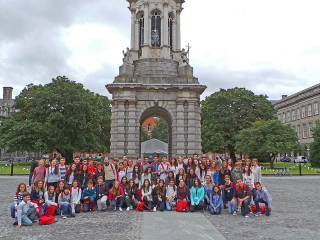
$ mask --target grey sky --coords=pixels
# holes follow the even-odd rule
[[[191,43],[191,64],[200,82],[209,86],[204,96],[222,88],[229,88],[237,86],[249,88],[257,93],[266,94],[272,99],[277,99],[283,94],[291,94],[320,82],[320,34],[318,30],[320,21],[318,0],[241,0],[222,1],[218,0],[187,0],[183,12],[182,25],[183,45]],[[122,51],[130,44],[130,14],[125,0],[97,0],[93,1],[83,0],[0,0],[0,97],[2,93],[2,86],[14,86],[14,95],[18,95],[25,85],[32,83],[36,84],[49,82],[54,76],[65,75],[73,80],[81,82],[92,91],[107,95],[104,84],[112,82],[117,73],[122,57]]]

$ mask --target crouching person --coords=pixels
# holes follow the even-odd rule
[[[71,193],[69,188],[67,187],[66,187],[63,192],[60,193],[58,198],[58,202],[60,210],[61,217],[65,219],[66,218],[72,215],[71,198]]]
[[[32,226],[36,219],[36,210],[38,207],[38,205],[37,204],[30,201],[30,195],[28,192],[24,192],[23,197],[23,199],[17,207],[17,219],[18,227],[25,226]]]
[[[55,216],[58,205],[55,201],[56,199],[56,194],[54,186],[53,187],[52,185],[48,187],[48,191],[44,193],[45,202],[43,205],[43,211],[44,215],[49,216]]]
[[[100,176],[97,178],[96,193],[97,203],[97,207],[98,211],[105,211],[107,207],[107,199],[108,201],[107,195],[108,191],[107,186],[104,182],[104,180],[102,176]]]
[[[89,180],[87,184],[87,189],[86,187],[83,191],[83,198],[82,196],[83,202],[83,208],[84,212],[92,211],[94,210],[94,206],[96,202],[96,190],[94,186],[93,185],[93,181],[91,180]]]
[[[190,198],[191,202],[190,211],[193,212],[197,210],[203,210],[204,204],[204,200],[205,192],[204,188],[201,184],[199,179],[197,177],[194,181],[192,188],[190,190]]]
[[[242,216],[247,217],[245,218],[249,217],[250,210],[251,194],[249,186],[246,185],[242,180],[243,179],[239,179],[237,180],[236,191],[236,196],[238,200],[238,209],[241,209],[241,212]]]
[[[120,186],[120,182],[116,180],[113,186],[109,191],[109,196],[108,196],[110,203],[111,207],[116,211],[118,207],[119,209],[119,211],[123,211],[122,207],[124,203],[124,191],[122,187]]]
[[[132,178],[129,182],[129,183],[125,190],[125,200],[127,208],[126,210],[128,211],[133,209],[136,208],[137,204],[138,204],[139,200],[138,190],[134,180]]]
[[[75,180],[72,182],[71,195],[71,201],[72,217],[75,217],[75,213],[80,213],[81,209],[81,202],[82,191],[77,180]]]
[[[170,211],[176,206],[176,190],[175,181],[172,179],[171,179],[168,186],[167,185],[166,194],[166,208],[169,212]]]
[[[271,206],[272,200],[270,195],[268,191],[264,188],[263,189],[260,182],[256,182],[255,184],[255,188],[253,190],[253,195],[254,201],[256,208],[256,212],[255,216],[259,216],[260,214],[260,203],[264,203],[266,208],[266,216],[270,216],[271,212]]]
[[[237,215],[236,210],[236,206],[235,189],[235,185],[231,180],[229,175],[226,175],[225,178],[225,184],[222,186],[223,194],[224,192],[223,197],[224,204],[228,206],[228,211],[230,214]]]
[[[219,187],[218,186],[214,186],[212,192],[210,196],[210,213],[213,215],[220,215],[222,210],[222,206],[223,204],[221,192]]]

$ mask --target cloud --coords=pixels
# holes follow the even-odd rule
[[[318,10],[318,0],[297,1],[287,0],[278,1],[234,0],[227,1],[215,0],[202,0],[200,1],[186,1],[182,15],[182,46],[191,43],[191,64],[200,82],[209,86],[203,97],[222,88],[245,87],[259,94],[266,94],[272,99],[279,99],[282,94],[291,94],[318,83],[320,78],[320,32],[316,30],[320,21]],[[130,13],[127,8],[128,4],[125,0],[97,0],[93,1],[83,0],[0,0],[0,93],[4,85],[14,87],[14,95],[18,95],[24,86],[31,82],[36,84],[48,82],[58,75],[65,75],[84,84],[84,86],[95,92],[108,95],[104,85],[113,81],[117,74],[122,57],[121,51],[130,44]]]

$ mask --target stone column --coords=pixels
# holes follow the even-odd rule
[[[169,46],[168,31],[168,22],[169,18],[168,13],[168,2],[165,2],[163,5],[164,16],[163,21],[163,34],[164,32],[163,37],[163,45],[165,46]]]
[[[138,122],[137,118],[136,105],[136,101],[130,101],[129,100],[128,105],[127,124],[128,122],[127,131],[127,153],[128,157],[134,159],[134,160],[138,157],[139,153],[139,129],[137,126],[137,122]]]
[[[150,22],[149,15],[149,4],[150,3],[146,2],[144,4],[144,46],[149,46],[150,41],[149,40],[151,34],[149,34],[150,30],[149,32],[149,20]]]
[[[188,155],[192,155],[195,153],[201,154],[201,119],[199,103],[197,100],[190,100],[192,101],[188,101],[188,134],[187,138],[188,146]]]
[[[180,156],[184,156],[185,154],[185,114],[184,101],[177,101],[176,110],[176,154]]]
[[[180,9],[176,11],[176,46],[177,50],[181,50],[181,26],[180,17],[181,11]]]
[[[111,130],[111,154],[113,158],[118,158],[125,154],[125,143],[126,139],[125,130],[125,102],[120,100],[114,100],[113,103],[112,109]]]
[[[134,49],[135,47],[136,38],[140,35],[136,35],[135,27],[136,21],[136,11],[135,9],[131,9],[131,49]]]
[[[173,44],[172,49],[175,50],[177,49],[177,44],[176,46],[177,39],[176,41],[177,37],[177,29],[176,31],[177,26],[176,28],[177,22],[175,18],[174,18],[173,22],[172,33],[172,39],[173,37],[172,42]]]

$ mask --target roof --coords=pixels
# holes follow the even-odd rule
[[[145,154],[145,153],[149,154],[160,153],[164,154],[168,154],[168,144],[155,138],[151,139],[141,143],[141,154]]]

